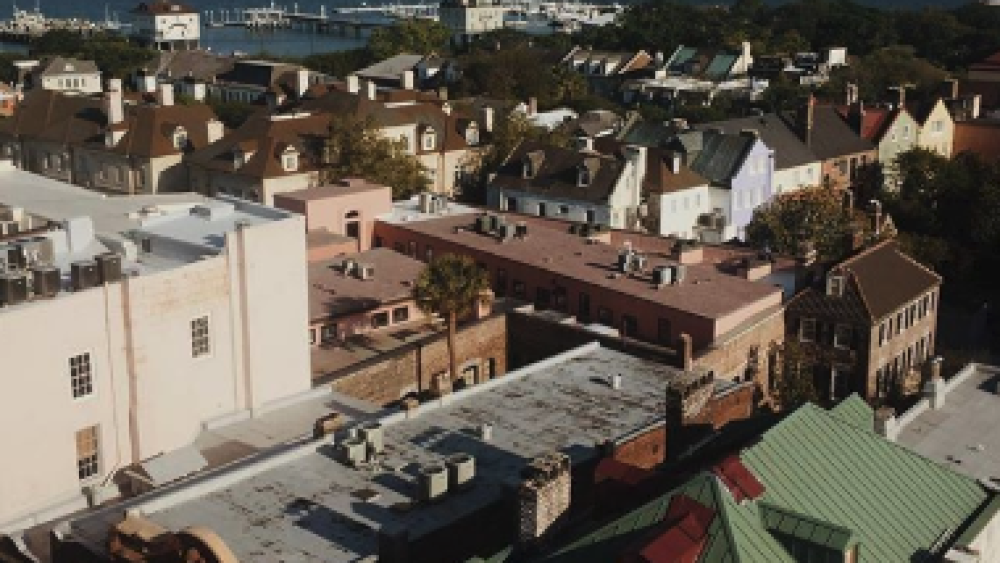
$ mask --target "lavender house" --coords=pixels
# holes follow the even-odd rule
[[[709,192],[713,209],[699,218],[696,231],[700,239],[707,242],[719,242],[735,238],[743,239],[746,225],[750,222],[755,208],[773,199],[774,151],[765,145],[755,130],[744,130],[737,134],[722,133],[715,128],[702,131],[688,131],[680,133],[669,143],[670,147],[684,154],[687,165],[710,182]]]

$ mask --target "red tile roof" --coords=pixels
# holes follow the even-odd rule
[[[745,467],[737,455],[732,455],[711,469],[727,487],[738,504],[746,499],[755,499],[763,495],[765,490],[764,486],[750,470]]]

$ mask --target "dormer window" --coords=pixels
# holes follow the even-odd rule
[[[427,151],[431,151],[435,150],[436,146],[436,135],[434,130],[431,126],[426,127],[421,136],[421,145],[423,150]]]
[[[591,173],[589,168],[585,165],[578,166],[577,183],[578,187],[586,187],[590,185],[591,181]]]
[[[479,133],[478,126],[474,122],[469,125],[466,131],[465,135],[467,144],[471,146],[479,145]]]
[[[253,155],[253,151],[247,151],[238,147],[233,150],[233,162],[234,168],[239,168],[247,163],[251,159]]]
[[[827,284],[827,295],[832,296],[839,297],[843,295],[844,285],[844,277],[840,275],[832,275],[828,277]]]
[[[530,158],[526,158],[523,163],[522,174],[524,179],[530,179],[534,177],[535,171],[534,164]]]
[[[289,146],[282,154],[281,159],[282,167],[285,172],[296,172],[299,167],[299,154],[297,150]]]
[[[178,150],[183,150],[187,147],[188,143],[188,133],[184,127],[179,126],[174,130],[173,137],[173,143],[174,147]]]

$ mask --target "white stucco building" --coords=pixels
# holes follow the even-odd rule
[[[253,204],[186,194],[111,197],[21,171],[6,163],[0,164],[0,215],[7,234],[0,237],[0,261],[6,262],[0,281],[0,351],[6,392],[0,395],[0,449],[7,453],[0,469],[0,533],[18,530],[86,506],[88,496],[105,497],[124,468],[190,444],[205,428],[269,411],[310,390],[309,347],[304,328],[307,322],[305,225],[300,216]]]
[[[155,0],[141,3],[132,11],[132,33],[135,38],[156,49],[166,51],[199,49],[200,43],[200,14],[194,9],[186,5],[168,0]]]
[[[459,44],[465,44],[475,37],[484,33],[504,28],[504,18],[507,8],[499,3],[495,3],[491,0],[446,0],[440,4],[439,11],[440,22],[451,29],[453,41]]]
[[[26,73],[24,86],[24,90],[39,89],[79,94],[94,94],[102,91],[102,75],[94,61],[60,57],[54,57],[39,63],[35,61],[16,61],[15,66]]]

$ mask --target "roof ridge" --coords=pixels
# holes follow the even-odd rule
[[[709,481],[713,496],[715,500],[716,511],[720,520],[720,525],[725,535],[729,545],[729,550],[735,563],[741,563],[740,553],[736,542],[728,512],[729,508],[726,504],[726,499],[722,496],[725,494],[722,489],[730,490],[721,481],[718,475],[711,471],[705,471],[706,477]]]

